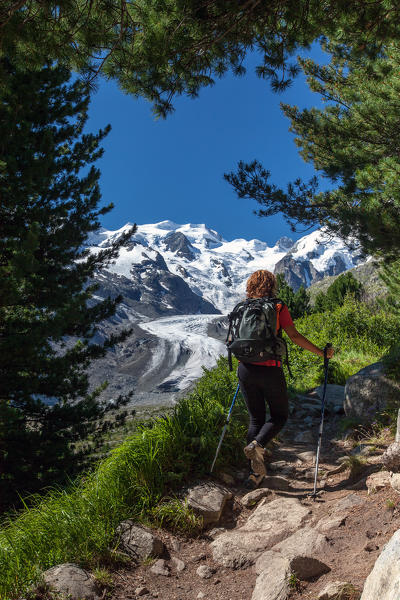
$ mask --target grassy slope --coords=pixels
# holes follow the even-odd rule
[[[196,524],[187,509],[174,499],[174,493],[187,483],[208,473],[218,441],[237,383],[235,371],[228,373],[226,359],[220,359],[218,366],[203,375],[192,394],[180,401],[171,413],[143,424],[91,472],[65,490],[52,490],[43,498],[38,497],[34,507],[4,521],[0,530],[0,599],[16,598],[38,579],[42,570],[59,563],[70,561],[93,567],[110,558],[110,548],[115,547],[114,531],[119,522],[128,517],[144,522],[190,528]],[[379,312],[373,313],[369,307],[349,301],[329,315],[313,315],[296,321],[297,328],[320,347],[331,340],[338,352],[331,369],[334,380],[339,383],[364,365],[378,360],[400,333],[400,326],[392,317]],[[243,403],[237,401],[229,430],[224,441],[217,467],[243,464],[242,448],[248,415]],[[321,359],[293,346],[290,353],[294,378],[290,384],[292,390],[302,391],[320,383],[323,376]]]
[[[350,270],[354,277],[362,283],[365,291],[363,300],[367,302],[373,301],[378,297],[384,296],[387,292],[387,288],[379,276],[379,266],[373,261],[372,261],[356,267]],[[326,293],[329,286],[336,280],[338,276],[332,276],[324,277],[324,279],[311,285],[307,290],[310,294],[310,298],[311,304],[314,304],[316,295],[320,292]]]

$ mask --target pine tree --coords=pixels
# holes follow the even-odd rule
[[[257,160],[247,164],[240,161],[237,172],[227,174],[226,178],[235,188],[239,196],[254,199],[262,206],[258,213],[265,217],[282,211],[291,224],[322,225],[331,233],[353,241],[355,246],[359,245],[365,253],[380,255],[389,261],[398,258],[400,250],[400,162],[398,150],[398,117],[400,110],[400,48],[393,43],[382,49],[380,58],[354,57],[350,50],[341,45],[331,44],[326,47],[331,53],[331,63],[322,67],[310,60],[300,61],[311,89],[320,94],[327,104],[324,108],[299,110],[296,106],[282,105],[291,122],[291,129],[296,135],[296,142],[305,161],[312,163],[323,179],[329,179],[333,187],[327,191],[319,191],[317,177],[308,182],[297,180],[284,190],[270,182],[270,174]]]
[[[333,310],[339,306],[343,305],[347,295],[354,296],[355,300],[360,301],[362,296],[363,288],[362,284],[354,276],[351,272],[346,272],[338,276],[335,280],[328,288],[325,295],[323,292],[319,292],[315,298],[314,309],[317,312],[323,312],[327,310]]]
[[[309,313],[310,311],[310,299],[309,294],[305,289],[303,285],[295,292],[287,282],[283,274],[279,273],[277,274],[278,294],[279,298],[286,304],[293,319],[299,318]]]
[[[172,98],[177,95],[196,96],[203,87],[211,85],[229,69],[239,76],[244,73],[244,59],[248,50],[256,50],[260,58],[257,75],[271,80],[273,88],[279,91],[287,87],[298,69],[291,57],[297,48],[307,48],[322,36],[345,41],[354,48],[355,54],[377,52],[384,41],[400,38],[400,8],[396,0],[379,0],[375,2],[362,0],[307,0],[266,2],[258,0],[179,0],[145,0],[138,2],[127,0],[94,0],[90,2],[41,0],[27,0],[19,2],[3,0],[0,10],[0,57],[10,57],[22,67],[39,68],[50,59],[84,73],[92,82],[100,72],[117,80],[122,89],[131,94],[144,96],[154,103],[156,113],[165,115],[172,110]]]
[[[98,391],[89,394],[87,370],[92,360],[102,355],[129,332],[122,332],[97,344],[93,339],[98,323],[112,315],[121,298],[108,298],[100,302],[94,300],[95,285],[91,281],[92,275],[118,254],[119,249],[133,233],[134,229],[97,254],[89,253],[84,247],[89,234],[99,229],[99,217],[111,210],[112,204],[100,209],[99,170],[92,164],[103,154],[100,144],[110,127],[93,134],[83,133],[90,97],[81,82],[69,83],[70,73],[64,67],[47,66],[36,72],[21,71],[5,60],[1,67],[8,72],[8,85],[0,91],[0,385],[0,497],[3,503],[17,489],[21,492],[34,491],[45,485],[59,481],[76,471],[84,457],[86,448],[74,453],[74,445],[95,430],[97,420],[105,414],[108,408],[97,400]]]
[[[385,264],[381,267],[380,276],[388,288],[388,293],[386,297],[381,299],[380,302],[384,307],[385,309],[394,314],[400,319],[400,259],[389,264]],[[397,339],[397,345],[400,346],[400,341]]]

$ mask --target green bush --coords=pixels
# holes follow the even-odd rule
[[[347,296],[342,306],[338,306],[335,310],[329,312],[312,314],[297,320],[296,329],[316,345],[322,348],[329,342],[333,344],[335,351],[335,356],[330,362],[330,369],[329,382],[344,385],[347,378],[362,368],[381,359],[399,338],[400,330],[400,324],[396,317],[379,308],[374,308],[351,297]],[[320,357],[305,351],[288,340],[290,364],[293,375],[293,379],[289,381],[291,387],[299,392],[309,389],[323,382],[323,364]]]

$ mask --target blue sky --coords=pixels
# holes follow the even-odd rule
[[[94,131],[110,122],[112,131],[104,142],[105,156],[97,163],[102,172],[101,187],[104,203],[112,201],[115,205],[114,211],[103,217],[103,226],[116,230],[127,222],[152,223],[167,219],[180,223],[204,223],[216,230],[227,240],[242,237],[248,239],[257,238],[273,245],[280,236],[287,235],[296,239],[304,234],[293,234],[281,215],[261,219],[252,213],[258,207],[254,201],[239,199],[223,177],[224,172],[233,170],[240,159],[247,161],[257,158],[271,171],[271,181],[283,185],[298,176],[308,178],[314,174],[313,168],[302,161],[289,131],[289,123],[282,113],[278,103],[282,101],[302,107],[320,104],[319,97],[309,91],[303,78],[299,76],[291,88],[283,94],[273,94],[268,83],[257,78],[253,70],[258,58],[252,54],[247,61],[248,71],[244,77],[236,78],[229,74],[216,82],[215,86],[202,90],[198,99],[177,98],[175,104],[176,112],[165,120],[155,120],[149,103],[142,99],[137,100],[122,93],[114,82],[101,81],[97,93],[93,96],[87,130]]]

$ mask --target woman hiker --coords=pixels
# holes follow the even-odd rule
[[[288,417],[288,398],[285,378],[280,360],[270,359],[263,362],[252,363],[240,361],[238,368],[238,377],[241,391],[247,406],[250,419],[247,437],[247,445],[243,450],[251,465],[250,475],[248,481],[249,486],[256,487],[260,484],[266,472],[265,461],[265,447],[278,433],[284,426]],[[258,270],[249,277],[246,288],[247,298],[276,298],[277,283],[275,275],[267,270]],[[316,346],[296,330],[287,306],[282,303],[276,305],[279,312],[278,321],[278,327],[283,329],[292,341],[299,346],[322,357],[324,356],[324,351]],[[334,350],[330,347],[327,351],[327,358],[333,357]],[[270,418],[266,422],[266,401],[270,411]]]

